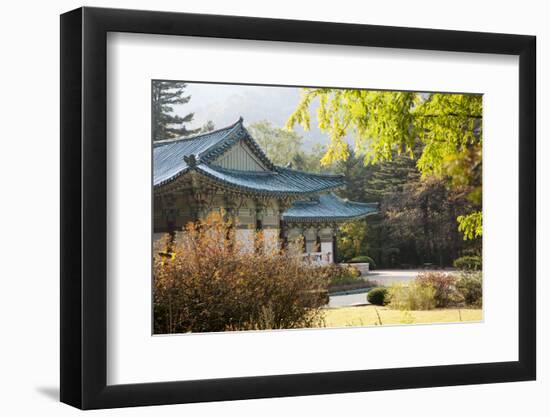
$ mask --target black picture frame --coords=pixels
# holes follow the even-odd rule
[[[61,358],[61,401],[82,409],[89,409],[337,393],[532,380],[536,379],[536,166],[535,123],[536,37],[530,36],[333,23],[148,11],[93,8],[84,7],[61,15]],[[107,122],[106,99],[107,95],[106,50],[107,32],[120,32],[311,43],[514,55],[519,56],[519,294],[519,361],[506,362],[264,376],[107,386],[106,240],[107,236],[107,153],[106,132]]]

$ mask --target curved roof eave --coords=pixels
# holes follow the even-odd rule
[[[372,215],[379,214],[379,211],[375,211],[367,213],[361,215],[344,217],[346,216],[328,217],[293,217],[283,216],[283,221],[290,223],[325,223],[344,222],[348,221],[359,220],[367,217]]]
[[[291,223],[340,222],[360,219],[378,213],[378,203],[363,203],[350,201],[339,197],[333,193],[329,193],[318,196],[316,199],[297,201],[283,214],[283,221]]]
[[[336,183],[307,188],[295,189],[288,188],[272,189],[261,188],[261,184],[257,187],[252,186],[245,184],[240,184],[234,181],[222,178],[216,175],[216,173],[232,172],[230,170],[216,169],[207,165],[198,165],[196,171],[200,174],[225,186],[240,191],[263,195],[282,196],[309,196],[342,188],[345,184],[341,183]],[[278,174],[274,173],[258,172],[258,177],[261,177],[272,178]],[[304,186],[308,179],[300,178],[300,181],[296,181],[294,185],[296,187]],[[254,175],[247,172],[247,175],[253,176]]]

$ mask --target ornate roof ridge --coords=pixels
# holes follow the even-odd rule
[[[223,136],[220,140],[224,140],[227,134],[229,133],[236,127],[240,124],[242,125],[243,119],[241,116],[237,121],[230,125],[225,127],[213,130],[208,132],[200,133],[188,136],[183,136],[176,138],[161,140],[153,142],[153,146],[156,147],[181,141],[189,141],[199,139],[203,139],[203,138],[223,131],[227,131],[226,135]]]
[[[210,168],[216,171],[224,173],[240,175],[255,176],[261,175],[268,176],[272,175],[277,174],[277,172],[268,170],[264,171],[240,170],[235,169],[227,168],[209,163],[201,160],[201,164]]]

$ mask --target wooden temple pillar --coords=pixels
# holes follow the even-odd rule
[[[277,206],[279,222],[279,240],[281,249],[286,249],[288,246],[288,225],[284,222],[283,217],[284,212],[288,210],[291,207],[292,203],[289,199],[277,199]]]
[[[223,202],[224,208],[223,206],[225,220],[234,224],[235,224],[237,218],[238,210],[237,198],[233,195],[226,192],[223,196]]]
[[[210,196],[210,201],[214,191],[204,187],[200,180],[195,176],[192,177],[190,195],[192,196],[192,200],[190,205],[194,220],[204,220],[207,216],[209,212],[210,206],[208,201]]]
[[[332,240],[332,261],[333,263],[337,263],[338,258],[337,239],[337,234],[336,231],[333,235]]]
[[[317,242],[318,228],[316,226],[312,225],[306,228],[304,232],[305,241],[306,245],[306,252],[309,253],[314,253],[318,252],[317,246]]]
[[[254,218],[255,222],[254,227],[255,234],[254,235],[254,249],[256,253],[263,253],[265,244],[265,241],[263,233],[264,226],[263,224],[266,206],[264,201],[260,199],[254,199]]]

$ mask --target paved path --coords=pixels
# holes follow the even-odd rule
[[[382,285],[390,285],[393,283],[398,282],[405,283],[414,279],[415,279],[418,274],[422,272],[435,272],[428,270],[412,270],[375,270],[370,272],[366,277],[367,279],[376,281]]]
[[[364,278],[371,280],[377,281],[379,285],[388,286],[397,282],[405,283],[414,279],[415,279],[419,272],[435,272],[428,270],[414,270],[377,270],[369,272]],[[365,291],[364,293],[344,295],[332,296],[329,297],[329,307],[341,307],[357,305],[368,304],[366,297],[367,293]]]
[[[367,292],[345,295],[329,296],[329,307],[342,307],[356,305],[362,305],[368,303],[366,298]]]

